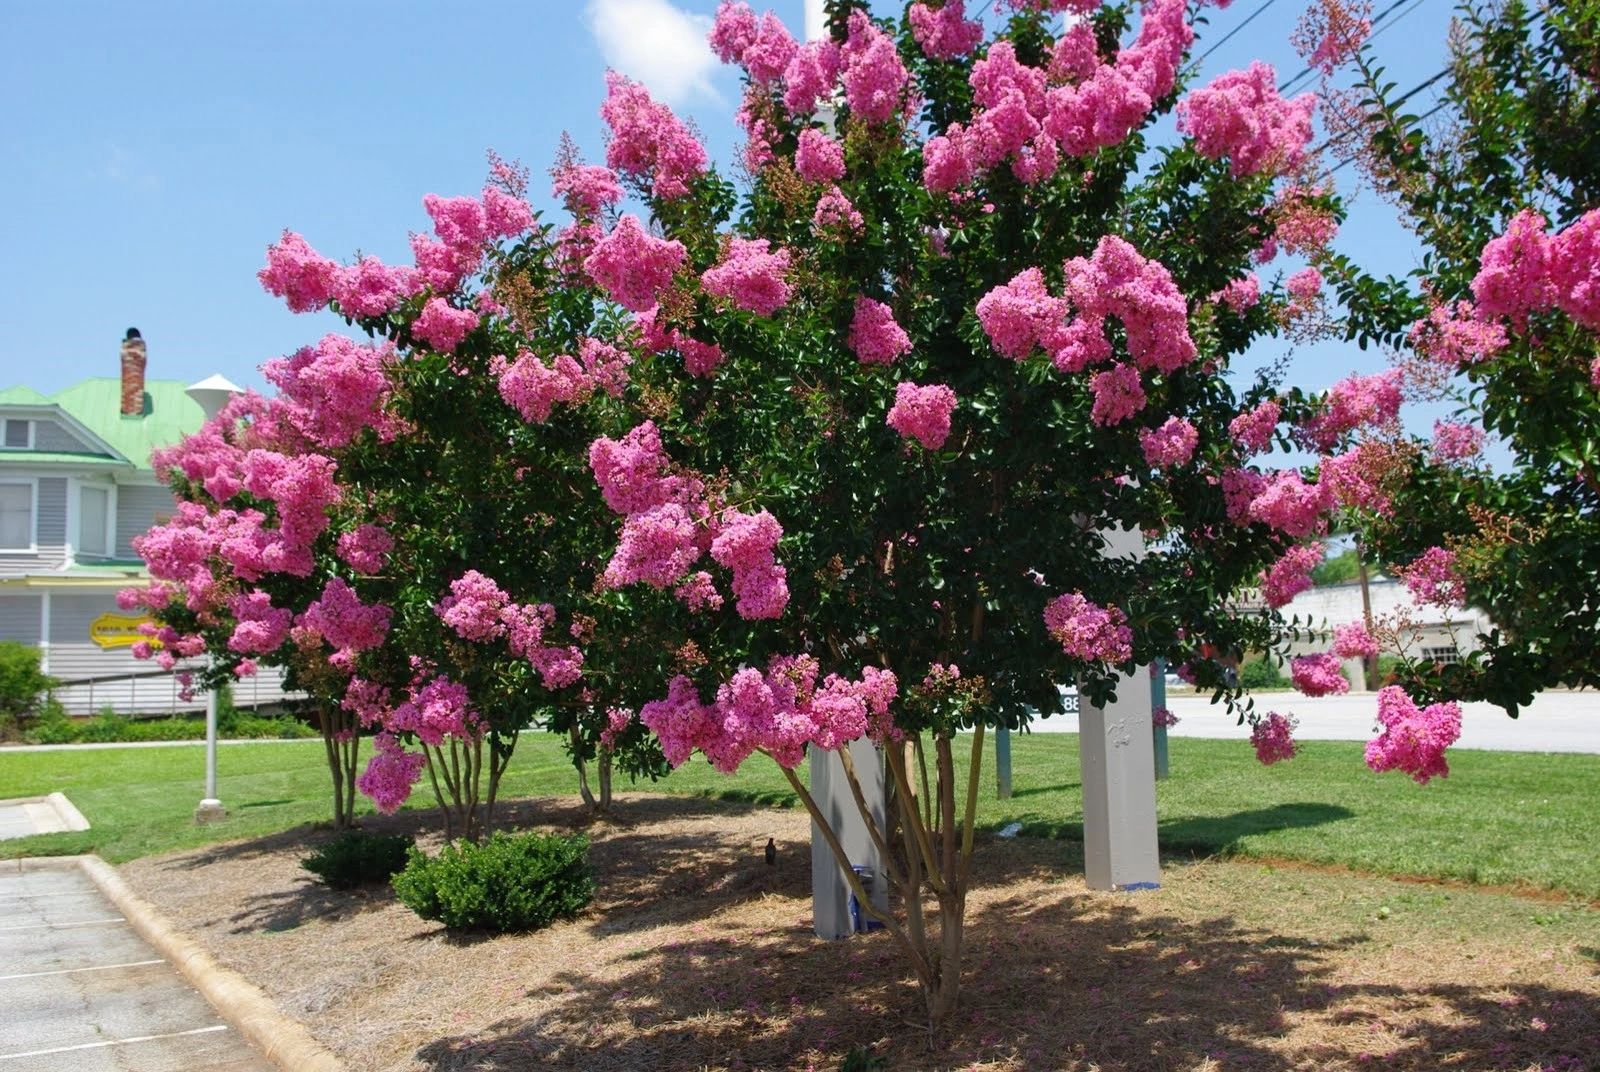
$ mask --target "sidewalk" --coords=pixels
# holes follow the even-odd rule
[[[71,1068],[75,1072],[270,1072],[275,1067],[252,1049],[152,946],[139,937],[92,881],[75,867],[24,871],[14,864],[0,868],[0,1010],[0,1072],[44,1072]]]

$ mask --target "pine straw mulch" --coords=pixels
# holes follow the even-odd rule
[[[646,1070],[833,1069],[864,1047],[891,1069],[1098,1070],[1483,1069],[1570,1072],[1600,1068],[1600,915],[1593,908],[1229,861],[1168,860],[1162,890],[1125,896],[1087,891],[1075,844],[983,836],[976,871],[987,879],[969,898],[968,960],[960,1013],[933,1051],[908,1023],[918,1019],[918,1000],[891,940],[881,934],[842,942],[817,941],[809,930],[809,852],[805,814],[689,798],[622,795],[610,820],[593,821],[568,799],[521,801],[510,809],[511,826],[587,830],[601,892],[585,916],[528,936],[457,937],[414,917],[383,888],[349,895],[326,891],[297,866],[300,856],[328,834],[301,831],[125,864],[126,880],[225,963],[251,978],[359,1072],[374,1070]],[[368,827],[415,832],[434,816],[411,812]],[[770,835],[779,843],[778,867],[766,867],[761,851]]]

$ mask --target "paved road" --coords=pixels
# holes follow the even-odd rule
[[[1463,706],[1463,732],[1457,747],[1494,750],[1593,753],[1600,754],[1600,692],[1544,692],[1514,720],[1500,708],[1486,703],[1471,703]],[[1291,692],[1258,694],[1256,708],[1293,714],[1299,721],[1296,737],[1303,740],[1369,740],[1374,734],[1376,698],[1371,692],[1313,699]],[[1224,707],[1211,705],[1207,696],[1169,695],[1168,705],[1180,722],[1168,732],[1174,736],[1233,739],[1249,737],[1249,726],[1237,726]],[[1034,732],[1075,732],[1078,728],[1075,714],[1034,722]]]
[[[0,875],[0,1072],[271,1072],[274,1066],[255,1052],[175,970],[125,922],[96,886],[77,869],[28,871],[5,867]]]

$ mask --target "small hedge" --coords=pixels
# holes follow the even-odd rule
[[[380,835],[351,831],[341,835],[301,861],[302,867],[316,875],[325,884],[333,889],[348,890],[369,883],[388,881],[406,866],[413,843],[412,838],[402,835]]]
[[[392,881],[399,900],[423,919],[438,921],[450,929],[505,933],[538,930],[558,919],[573,917],[591,901],[596,886],[587,861],[588,839],[581,835],[496,833],[486,842],[448,844],[437,856],[429,857],[413,847],[406,867]]]
[[[92,718],[81,720],[70,717],[52,700],[23,732],[23,740],[36,744],[95,743],[196,740],[205,738],[205,719],[192,717],[172,717],[148,719],[132,719],[108,708]],[[240,713],[232,716],[225,725],[219,719],[219,735],[231,739],[297,739],[317,736],[318,730],[291,716],[261,716]]]

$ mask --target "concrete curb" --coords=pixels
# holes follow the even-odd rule
[[[134,929],[179,971],[231,1025],[268,1059],[287,1072],[345,1072],[343,1064],[313,1037],[301,1023],[285,1015],[260,989],[218,962],[190,938],[174,929],[149,903],[138,897],[115,870],[95,855],[59,858],[58,868],[75,864],[108,898]],[[41,861],[19,861],[25,869],[51,869]]]
[[[49,794],[46,799],[54,808],[64,825],[67,831],[82,831],[90,829],[90,825],[86,819],[64,794],[58,791]]]

